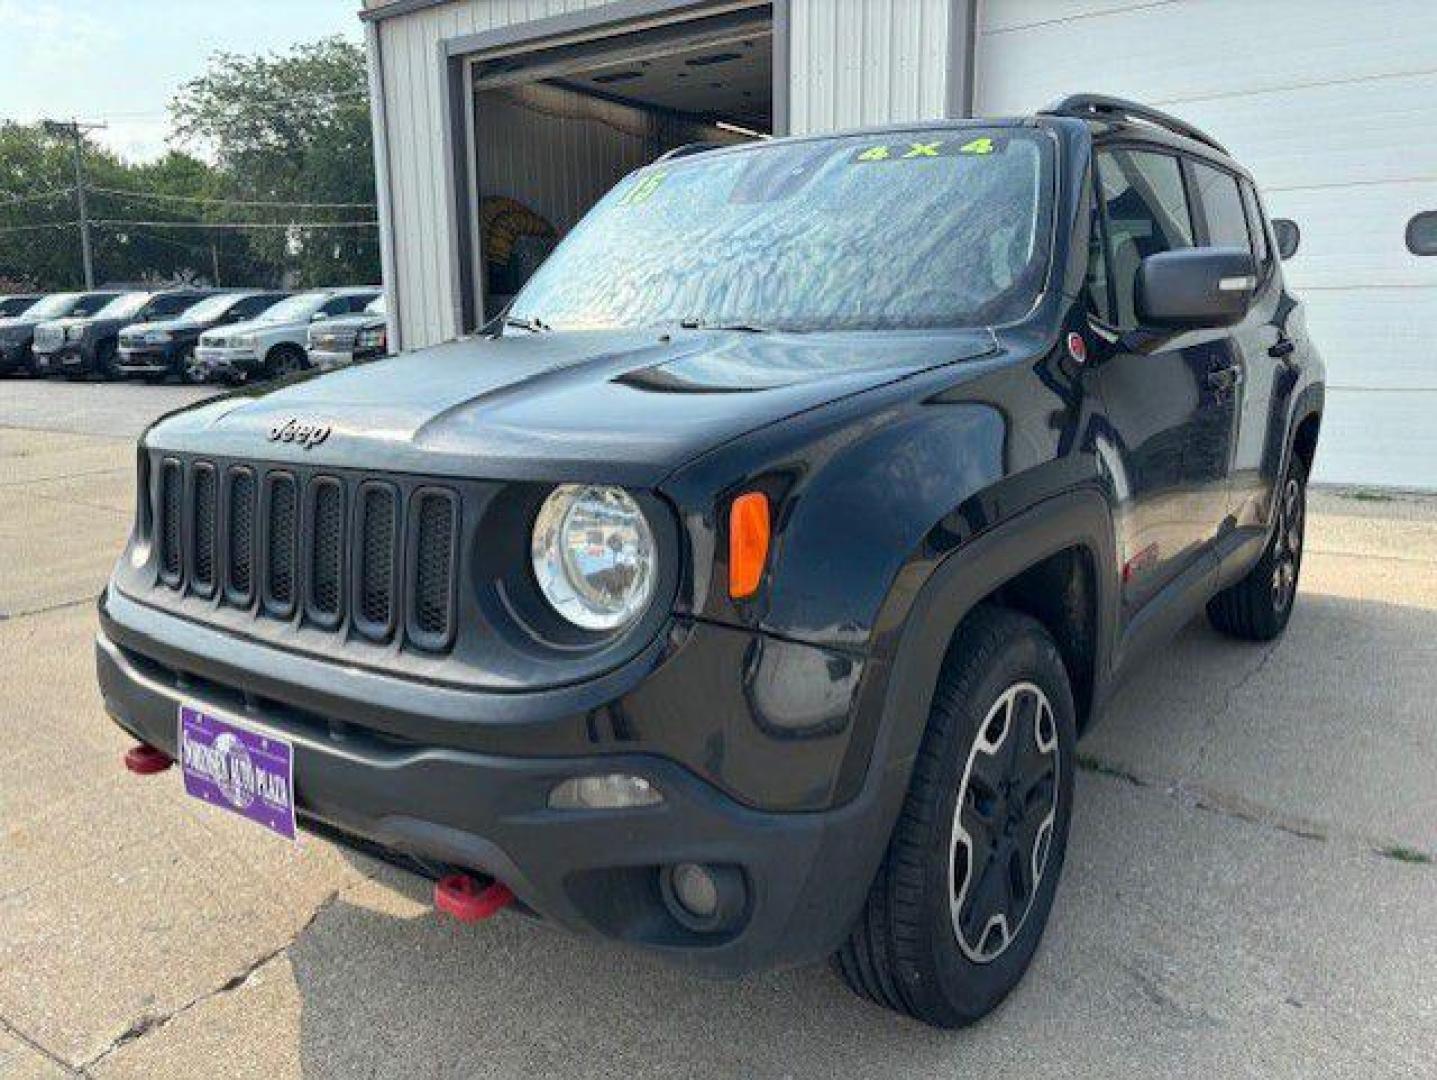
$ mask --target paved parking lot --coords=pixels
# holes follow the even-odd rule
[[[148,418],[197,396],[190,389],[43,385],[14,381],[0,383],[0,724],[10,742],[0,772],[0,1078],[91,1073],[95,1076],[888,1076],[1437,1076],[1437,642],[1437,500],[1315,495],[1302,596],[1288,635],[1272,648],[1232,644],[1194,623],[1153,668],[1132,682],[1083,751],[1072,842],[1052,924],[1030,976],[1000,1012],[966,1033],[931,1032],[852,999],[822,966],[730,983],[700,982],[647,959],[508,916],[468,929],[434,915],[422,884],[309,838],[292,849],[239,822],[186,802],[175,774],[139,782],[119,766],[127,741],[105,720],[92,678],[93,601],[128,530],[132,506],[133,435]]]

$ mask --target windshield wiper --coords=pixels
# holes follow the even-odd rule
[[[552,331],[552,327],[536,316],[525,320],[515,316],[509,315],[504,317],[504,326],[527,330],[531,333],[543,333]]]
[[[775,332],[773,328],[742,321],[723,323],[718,322],[710,323],[700,319],[691,317],[679,320],[679,326],[684,329],[698,330],[733,331],[760,334]]]

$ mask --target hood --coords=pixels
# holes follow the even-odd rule
[[[290,328],[307,325],[307,320],[302,320],[295,322],[265,322],[252,319],[206,329],[206,333],[213,333],[227,338],[248,333],[265,333],[275,331],[283,331]]]
[[[369,326],[386,324],[386,316],[380,314],[360,313],[351,315],[338,316],[320,321],[312,324],[312,329],[325,331],[336,330],[340,331],[364,329]]]
[[[972,330],[883,334],[755,334],[720,331],[682,331],[669,336],[633,331],[529,334],[456,343],[321,375],[308,374],[269,392],[240,392],[173,414],[150,430],[146,441],[160,449],[379,470],[517,480],[584,480],[647,487],[714,446],[790,416],[933,367],[985,355],[997,349],[990,330]],[[289,422],[329,430],[323,441],[273,441],[269,433]]]
[[[155,331],[174,332],[191,332],[208,328],[212,323],[197,322],[183,318],[170,318],[148,322],[128,323],[121,327],[121,334],[134,334],[147,333]]]

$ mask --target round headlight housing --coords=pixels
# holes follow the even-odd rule
[[[532,566],[541,591],[550,606],[569,623],[588,631],[611,631],[632,622],[650,605],[657,583],[657,556],[652,529],[636,500],[620,488],[566,484],[556,489],[545,501],[536,518],[531,543]]]

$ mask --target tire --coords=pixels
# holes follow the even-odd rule
[[[1052,638],[1036,620],[1009,610],[984,605],[965,619],[946,657],[906,799],[862,914],[833,962],[851,989],[876,1003],[942,1029],[966,1026],[993,1010],[1019,982],[1037,949],[1049,915],[1064,859],[1073,799],[1075,713],[1066,670]],[[1026,797],[1011,798],[992,780],[1025,774],[1032,783]],[[1008,903],[1015,926],[1005,918],[1001,928],[986,898]]]
[[[196,357],[194,348],[189,348],[181,358],[180,367],[180,382],[191,385],[201,385],[210,381],[209,373],[199,362]]]
[[[127,381],[126,373],[118,368],[118,348],[116,344],[107,343],[100,346],[97,353],[93,369],[94,377],[103,381]]]
[[[1260,559],[1243,579],[1214,596],[1207,605],[1207,615],[1212,626],[1225,635],[1248,641],[1270,641],[1282,634],[1289,622],[1296,598],[1304,544],[1307,469],[1302,459],[1294,453],[1277,497],[1277,522]]]
[[[286,344],[277,346],[268,353],[265,359],[264,372],[265,379],[270,380],[284,379],[303,371],[307,366],[307,359],[303,350],[293,345]]]

